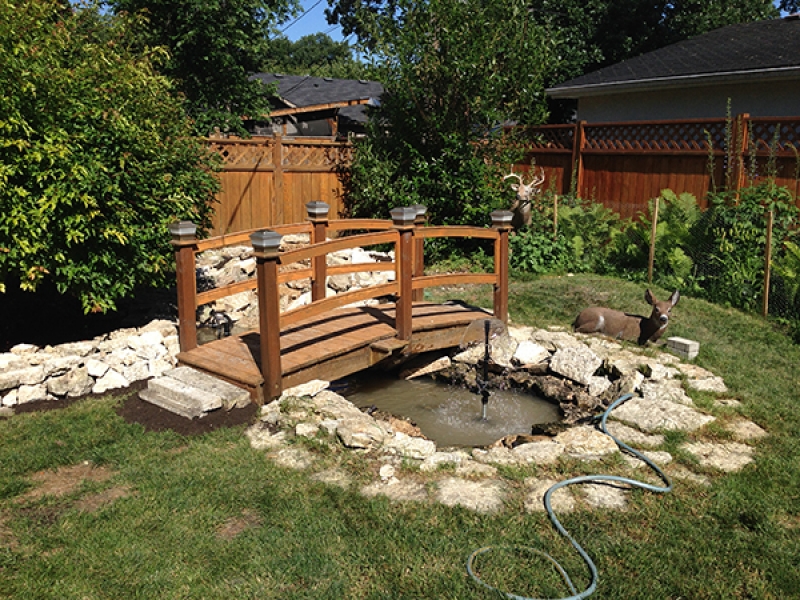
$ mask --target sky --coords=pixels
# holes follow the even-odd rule
[[[328,5],[327,0],[301,0],[301,4],[305,11],[299,18],[283,26],[283,32],[290,40],[295,41],[304,36],[319,33],[326,33],[335,41],[341,41],[343,38],[341,34],[341,28],[338,26],[332,26],[327,23],[325,19],[324,12]]]

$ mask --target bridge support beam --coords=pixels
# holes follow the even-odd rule
[[[282,371],[280,351],[280,312],[278,282],[278,266],[281,235],[271,230],[263,230],[252,233],[250,237],[254,250],[258,287],[260,347],[261,372],[264,379],[264,400],[269,401],[278,397],[282,392]]]
[[[512,211],[496,210],[491,213],[493,227],[500,234],[495,242],[495,270],[497,281],[494,286],[494,317],[506,323],[508,322],[508,315],[509,243],[508,239],[513,215]]]
[[[178,303],[179,339],[180,350],[184,352],[197,348],[196,301],[197,292],[196,288],[195,255],[197,249],[196,226],[192,221],[176,221],[168,225],[172,238],[171,243],[175,249],[176,275],[176,283]]]
[[[427,207],[423,205],[415,205],[411,207],[416,209],[416,216],[414,222],[415,228],[413,254],[413,277],[415,278],[424,276],[424,238],[416,235],[417,230],[426,224],[426,219]],[[424,288],[419,288],[412,291],[412,297],[414,302],[420,302],[424,300]]]
[[[311,240],[312,244],[326,242],[329,208],[329,204],[319,201],[313,201],[306,204],[308,219],[313,225]],[[312,260],[312,265],[313,273],[311,285],[312,302],[324,299],[326,295],[327,267],[326,255],[314,257]]]
[[[395,326],[398,338],[402,340],[410,340],[412,333],[412,323],[413,291],[412,286],[414,249],[413,244],[414,223],[417,216],[417,209],[413,207],[398,207],[390,211],[394,227],[400,234],[400,241],[396,258],[398,265],[398,275],[400,292],[396,305],[396,322]]]

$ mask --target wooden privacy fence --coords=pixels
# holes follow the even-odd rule
[[[798,151],[800,147],[800,117],[752,118],[745,114],[732,119],[690,119],[686,120],[548,125],[526,129],[529,151],[523,164],[517,165],[516,170],[527,170],[532,160],[546,171],[545,187],[560,195],[575,190],[581,197],[601,203],[626,218],[646,209],[649,200],[658,196],[663,188],[694,194],[703,208],[710,189],[741,188],[754,175],[761,178],[772,169],[778,185],[786,186],[798,197]],[[277,136],[249,139],[208,139],[209,147],[223,157],[220,189],[211,234],[216,235],[296,223],[305,217],[304,206],[310,197],[326,202],[334,216],[343,216],[343,186],[341,174],[351,165],[353,145],[319,138],[285,138]]]
[[[218,194],[211,235],[217,236],[235,232],[298,223],[305,218],[304,204],[311,198],[326,202],[337,217],[342,215],[342,185],[340,175],[341,168],[349,166],[352,155],[352,145],[348,142],[337,142],[326,139],[285,138],[279,136],[248,139],[224,138],[207,140],[210,148],[223,158],[223,168],[220,174],[221,190]]]
[[[508,211],[492,212],[493,229],[465,226],[424,226],[424,206],[392,209],[392,220],[364,219],[328,220],[328,204],[316,201],[307,204],[308,222],[200,240],[196,239],[194,224],[186,221],[173,223],[170,228],[175,249],[179,321],[180,359],[197,347],[196,312],[200,305],[242,291],[257,289],[259,309],[258,358],[264,389],[254,396],[270,398],[280,395],[282,383],[286,373],[281,364],[281,332],[300,323],[331,312],[338,308],[368,299],[392,295],[396,297],[394,328],[398,348],[403,348],[412,341],[412,323],[413,303],[421,301],[424,288],[454,284],[489,284],[494,286],[494,317],[506,323],[508,316],[508,239],[512,214]],[[490,273],[463,273],[424,276],[424,240],[444,237],[491,239],[494,245],[494,270]],[[198,293],[196,284],[195,257],[198,252],[246,243],[253,243],[257,278]],[[332,296],[326,297],[327,276],[349,273],[394,270],[394,281]],[[391,243],[395,252],[394,262],[327,266],[327,254],[350,248],[371,246]],[[280,313],[279,284],[310,278],[312,298],[311,304]],[[306,232],[311,244],[294,250],[280,251],[281,236]],[[368,233],[327,239],[330,233],[369,229]],[[285,270],[280,267],[300,263],[300,269]]]
[[[548,125],[526,129],[529,150],[525,165],[517,165],[517,170],[524,170],[531,161],[544,168],[546,176],[545,188],[562,195],[574,190],[580,197],[600,202],[624,217],[633,217],[640,211],[645,211],[649,200],[658,196],[662,189],[670,188],[677,193],[688,192],[696,196],[700,205],[705,208],[707,192],[714,189],[740,189],[754,176],[763,177],[772,169],[777,184],[788,188],[798,197],[798,151],[800,147],[800,117],[755,118],[743,113],[734,119],[697,119],[637,122],[595,123],[580,122],[569,125]]]

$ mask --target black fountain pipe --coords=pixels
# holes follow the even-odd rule
[[[482,398],[482,420],[487,420],[487,407],[489,398],[488,381],[488,368],[490,357],[490,349],[489,338],[491,321],[487,319],[484,322],[484,350],[483,369],[482,380],[479,384]]]

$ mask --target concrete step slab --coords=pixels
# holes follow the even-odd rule
[[[227,410],[234,408],[243,408],[250,404],[250,396],[248,391],[199,370],[186,366],[180,366],[163,374],[187,385],[207,391],[220,397],[222,402],[222,406]]]
[[[182,406],[187,410],[193,412],[197,410],[203,413],[218,409],[223,406],[222,398],[213,392],[187,384],[177,379],[167,376],[151,379],[148,383],[148,390],[153,394],[160,396],[169,402]]]

